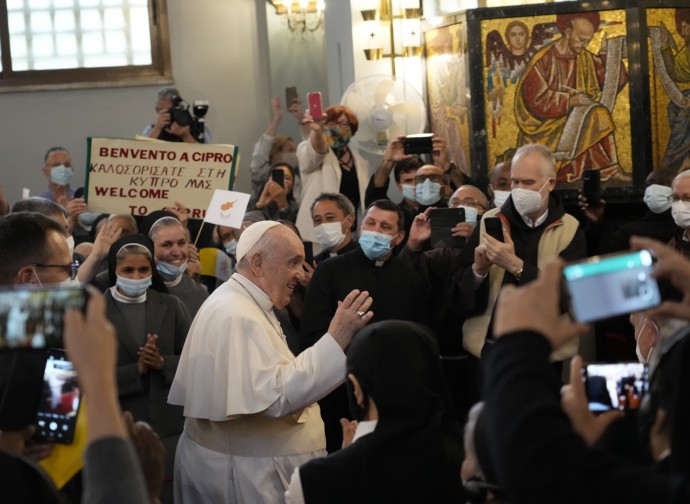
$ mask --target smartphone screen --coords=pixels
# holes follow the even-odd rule
[[[567,265],[563,270],[566,288],[565,294],[569,297],[571,314],[578,322],[590,322],[650,308],[659,304],[661,300],[657,282],[651,275],[653,259],[649,251],[643,250],[636,252],[592,257],[585,261]]]
[[[603,412],[611,410],[635,410],[639,408],[642,397],[646,392],[648,387],[648,370],[646,365],[638,362],[623,362],[621,363],[599,363],[586,365],[584,369],[585,387],[589,409],[594,412]]]
[[[73,441],[77,417],[81,401],[80,390],[77,379],[77,374],[73,365],[67,358],[66,353],[62,350],[52,349],[48,352],[43,379],[43,390],[39,403],[36,421],[36,432],[34,436],[37,439],[65,444],[69,444]]]
[[[84,309],[86,297],[84,289],[80,287],[21,287],[0,291],[0,349],[24,349],[63,348],[63,323],[65,310],[72,308]]]
[[[271,175],[272,180],[274,181],[282,187],[284,187],[284,177],[285,173],[282,169],[278,168],[272,170]]]
[[[309,111],[310,115],[314,121],[318,121],[323,118],[322,99],[320,92],[312,92],[307,95]]]
[[[485,228],[487,234],[492,237],[499,241],[503,242],[504,241],[502,221],[499,217],[488,217],[483,219],[484,224]]]

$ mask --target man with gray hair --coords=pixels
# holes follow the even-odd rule
[[[154,138],[167,141],[195,143],[199,142],[192,132],[190,124],[182,125],[172,120],[171,109],[179,105],[182,100],[176,87],[163,87],[157,91],[157,100],[155,108],[157,115],[155,123],[147,126],[143,131],[142,135],[150,138]],[[203,143],[212,143],[211,132],[204,123],[204,138]]]
[[[242,234],[236,247],[237,271],[230,279],[215,290],[201,307],[190,328],[169,395],[169,403],[184,406],[185,428],[178,445],[175,466],[175,500],[177,504],[208,502],[240,503],[283,502],[289,478],[296,467],[315,457],[325,455],[324,427],[316,401],[345,381],[345,351],[356,331],[365,325],[374,315],[369,310],[373,302],[368,293],[354,290],[343,298],[322,339],[296,357],[289,349],[273,308],[285,308],[303,273],[304,249],[299,237],[288,227],[274,221],[262,221],[249,226]]]
[[[492,326],[493,310],[500,288],[506,284],[522,285],[536,279],[540,268],[548,259],[558,256],[569,262],[586,256],[586,245],[585,236],[576,219],[565,212],[560,199],[554,192],[556,181],[555,161],[551,152],[547,147],[539,144],[528,144],[519,148],[512,159],[511,172],[511,195],[502,207],[488,210],[468,241],[463,255],[464,263],[451,281],[451,295],[453,302],[467,317],[463,326],[463,345],[473,355],[479,358]],[[502,241],[487,233],[487,219],[492,217],[500,219],[503,235]],[[577,350],[576,345],[562,350],[560,354],[553,356],[557,361],[571,355]]]

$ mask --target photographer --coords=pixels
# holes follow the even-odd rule
[[[164,87],[157,91],[157,102],[155,108],[157,115],[156,122],[146,127],[142,134],[150,138],[154,138],[166,141],[194,143],[212,143],[211,132],[205,124],[203,117],[208,109],[208,105],[205,106],[205,110],[199,110],[194,106],[194,116],[182,105],[183,101],[177,89],[173,87]]]

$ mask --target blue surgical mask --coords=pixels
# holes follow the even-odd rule
[[[360,232],[359,244],[365,255],[371,260],[375,260],[387,254],[391,249],[392,236],[386,234],[364,230]]]
[[[238,240],[233,238],[233,239],[224,244],[224,247],[227,254],[233,257],[237,256],[236,255],[236,252]]]
[[[175,280],[185,273],[187,266],[186,260],[182,265],[178,266],[173,265],[162,261],[158,261],[156,266],[163,280],[169,282]]]
[[[135,298],[143,295],[152,284],[152,276],[139,279],[133,279],[127,278],[117,275],[116,285],[123,293],[129,297]]]
[[[414,185],[403,184],[401,187],[402,187],[402,193],[403,197],[408,199],[411,200],[416,201],[416,186]]]
[[[51,167],[50,175],[50,179],[53,184],[64,186],[69,185],[72,179],[73,171],[72,169],[63,165]]]
[[[473,207],[465,206],[461,206],[458,208],[463,208],[465,212],[465,222],[467,222],[471,224],[476,225],[478,213],[477,209]]]
[[[440,199],[441,183],[433,182],[429,179],[427,179],[422,183],[416,185],[415,197],[416,201],[422,205],[427,206],[437,203]]]

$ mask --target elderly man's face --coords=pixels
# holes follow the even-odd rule
[[[477,188],[469,186],[464,186],[457,189],[452,195],[449,201],[449,207],[454,208],[465,206],[475,208],[477,211],[478,215],[482,215],[488,208],[488,201],[481,191]]]
[[[280,233],[280,246],[272,248],[266,255],[262,256],[259,276],[260,286],[277,308],[282,309],[290,303],[291,296],[304,273],[302,264],[305,258],[303,245],[298,236],[290,229],[284,226],[276,226],[267,232]]]
[[[569,49],[574,54],[578,54],[585,50],[592,39],[594,34],[594,28],[591,22],[582,18],[576,18],[571,22],[571,26],[565,29]]]
[[[57,150],[50,153],[46,159],[43,169],[44,176],[50,177],[51,169],[58,166],[62,165],[68,168],[72,169],[72,163],[70,154],[67,151]]]
[[[523,156],[512,163],[511,170],[511,189],[521,188],[539,191],[543,189],[549,178],[545,173],[544,160],[539,154],[534,152]],[[549,193],[555,186],[555,181],[548,186]]]

